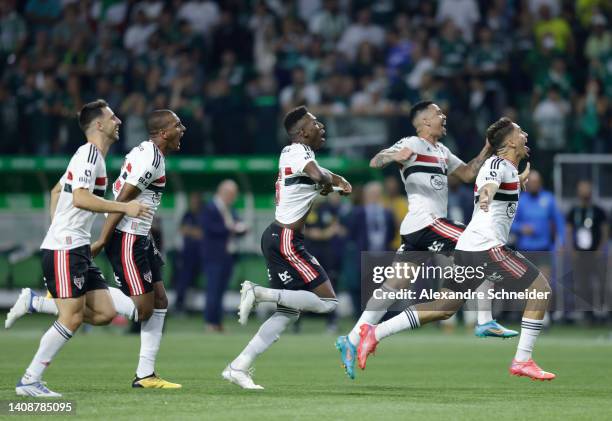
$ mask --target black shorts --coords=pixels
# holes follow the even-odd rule
[[[105,247],[105,251],[112,265],[117,286],[128,296],[138,296],[153,291],[153,283],[162,281],[162,268],[164,262],[151,236],[143,236],[115,230],[110,241]]]
[[[91,259],[91,252],[90,245],[85,245],[69,250],[56,250],[42,249],[42,264],[44,280],[47,289],[51,294],[53,298],[77,298],[89,291],[108,288],[100,269],[95,266]]]
[[[454,279],[450,279],[445,282],[445,288],[457,291],[476,290],[485,279],[497,285],[501,284],[507,291],[522,291],[530,286],[540,273],[537,267],[520,253],[504,245],[483,251],[472,251],[456,250],[454,254],[454,266],[473,268],[469,276],[465,276],[462,282],[458,282]],[[478,277],[477,273],[484,274]]]
[[[465,225],[445,218],[438,218],[430,225],[418,231],[405,235],[401,235],[402,243],[400,247],[397,251],[397,260],[408,261],[418,264],[426,260],[431,253],[440,253],[448,256],[452,254],[459,238],[465,229]]]
[[[316,258],[307,251],[304,246],[304,235],[299,232],[282,227],[275,223],[271,223],[262,234],[261,243],[261,249],[266,260],[269,280],[271,288],[296,290],[305,289],[310,290],[315,288],[329,279],[327,274]]]

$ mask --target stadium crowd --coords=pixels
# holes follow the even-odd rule
[[[177,111],[188,128],[183,154],[277,153],[281,112],[304,102],[320,116],[371,115],[387,118],[389,143],[406,134],[409,126],[404,117],[409,105],[419,99],[435,99],[449,113],[447,142],[455,143],[461,155],[470,156],[481,147],[482,134],[489,123],[503,113],[517,119],[529,130],[537,159],[545,160],[555,151],[600,152],[611,150],[612,110],[608,99],[612,93],[612,33],[609,29],[612,7],[606,0],[441,0],[437,1],[301,0],[286,2],[275,0],[81,0],[6,0],[0,6],[0,154],[70,154],[83,139],[73,116],[83,103],[98,97],[105,98],[123,119],[122,139],[115,152],[124,152],[145,138],[144,115],[153,108],[169,107]]]

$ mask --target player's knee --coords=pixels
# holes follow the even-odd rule
[[[105,308],[104,310],[96,314],[99,323],[103,325],[111,323],[113,319],[117,316],[117,313],[114,308]]]
[[[440,319],[443,320],[447,320],[451,318],[456,312],[456,311],[448,309],[443,311],[440,314]]]
[[[62,315],[59,319],[60,323],[61,323],[67,328],[74,332],[78,329],[83,322],[83,312],[78,312],[67,315]]]

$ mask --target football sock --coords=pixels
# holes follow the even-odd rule
[[[527,362],[531,357],[533,348],[543,325],[543,321],[534,319],[522,318],[521,327],[521,332],[516,354],[515,356],[515,360],[521,362]]]
[[[410,308],[408,308],[398,315],[376,326],[375,331],[375,338],[379,341],[402,330],[410,329],[411,330],[420,327],[418,312]]]
[[[258,355],[259,355],[269,348],[273,343],[279,339],[281,333],[293,322],[299,318],[299,312],[293,309],[279,307],[276,312],[263,323],[258,331],[237,358],[230,363],[230,367],[237,370],[245,371],[249,369]]]
[[[36,295],[32,297],[32,307],[36,312],[40,313],[58,315],[58,309],[53,298],[50,298]]]
[[[363,324],[376,324],[383,318],[387,311],[397,300],[385,299],[376,299],[372,296],[366,305],[366,309],[362,313],[359,319],[350,332],[348,338],[351,343],[356,346],[359,344],[360,338],[360,326]],[[397,291],[395,289],[383,284],[380,289],[384,291],[391,292]]]
[[[38,381],[42,378],[42,374],[51,362],[56,354],[62,347],[72,336],[73,332],[71,331],[58,321],[55,321],[54,323],[41,338],[39,347],[32,361],[26,370],[26,372],[22,378],[22,383],[26,384]]]
[[[117,288],[109,287],[108,289],[110,294],[117,313],[133,321],[138,321],[138,312],[136,307],[132,299],[124,294],[121,290]]]
[[[334,298],[322,298],[311,292],[307,291],[303,291],[283,290],[273,289],[257,286],[254,291],[257,301],[274,302],[282,306],[301,311],[308,311],[316,313],[328,313],[332,311],[337,307],[338,301]]]
[[[477,290],[477,292],[481,292],[485,294],[485,298],[477,299],[477,310],[478,324],[481,325],[485,324],[493,320],[492,311],[492,304],[491,299],[487,298],[489,289],[493,288],[493,284],[489,281],[484,281]]]
[[[141,344],[139,360],[136,375],[139,379],[152,375],[155,370],[155,360],[159,349],[162,336],[162,331],[167,309],[154,309],[153,313],[149,319],[141,323]]]

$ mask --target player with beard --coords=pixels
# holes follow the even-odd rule
[[[410,120],[416,130],[417,136],[403,138],[390,147],[378,153],[370,162],[372,168],[382,168],[392,163],[397,163],[400,168],[400,175],[405,186],[409,207],[400,228],[402,243],[396,254],[396,260],[411,264],[417,265],[427,258],[428,253],[438,253],[448,256],[452,254],[459,237],[465,228],[464,224],[447,219],[448,188],[447,175],[454,175],[464,182],[473,182],[482,164],[491,154],[491,147],[487,142],[478,156],[466,164],[452,153],[440,140],[446,135],[446,116],[437,104],[430,101],[423,101],[414,105],[410,113]],[[360,326],[365,323],[374,324],[379,322],[396,300],[376,300],[373,296],[368,302],[360,318],[348,335],[337,337],[336,348],[340,351],[342,363],[349,378],[354,379],[355,373],[356,352],[359,344]],[[505,328],[492,318],[490,300],[479,300],[478,324],[475,329],[476,336],[513,337],[519,333]],[[414,280],[407,278],[400,279],[390,278],[381,286],[385,292],[392,292],[409,287]]]
[[[52,222],[41,246],[43,271],[46,287],[52,297],[59,316],[50,329],[42,336],[39,347],[31,363],[16,386],[16,395],[39,397],[61,397],[61,395],[48,389],[42,379],[42,375],[55,356],[73,335],[83,321],[97,325],[109,323],[116,314],[106,283],[100,271],[92,261],[90,244],[92,224],[97,213],[143,218],[151,216],[148,206],[135,201],[116,202],[103,199],[107,183],[105,158],[110,146],[118,140],[121,121],[102,99],[84,105],[78,117],[80,127],[84,131],[87,141],[73,155],[63,176],[52,190],[50,203]]]
[[[446,281],[442,293],[474,291],[486,278],[495,279],[500,286],[515,292],[527,291],[539,294],[530,296],[526,302],[521,325],[521,333],[516,354],[509,369],[511,375],[530,377],[535,380],[553,380],[555,375],[540,369],[531,357],[536,340],[543,326],[543,319],[550,300],[551,289],[545,276],[526,257],[506,246],[516,211],[520,190],[528,175],[529,168],[520,175],[518,171],[519,162],[528,156],[527,135],[519,125],[504,116],[487,129],[487,137],[493,149],[493,155],[486,160],[479,172],[475,186],[475,207],[472,219],[457,243],[454,255],[456,266],[470,269],[473,274],[480,272],[485,276],[472,276],[460,283],[453,280]],[[409,307],[397,316],[378,325],[364,324],[360,325],[360,342],[358,350],[358,360],[360,368],[365,369],[368,356],[374,352],[379,341],[402,330],[415,329],[427,323],[450,318],[464,303],[463,299],[445,298]]]

